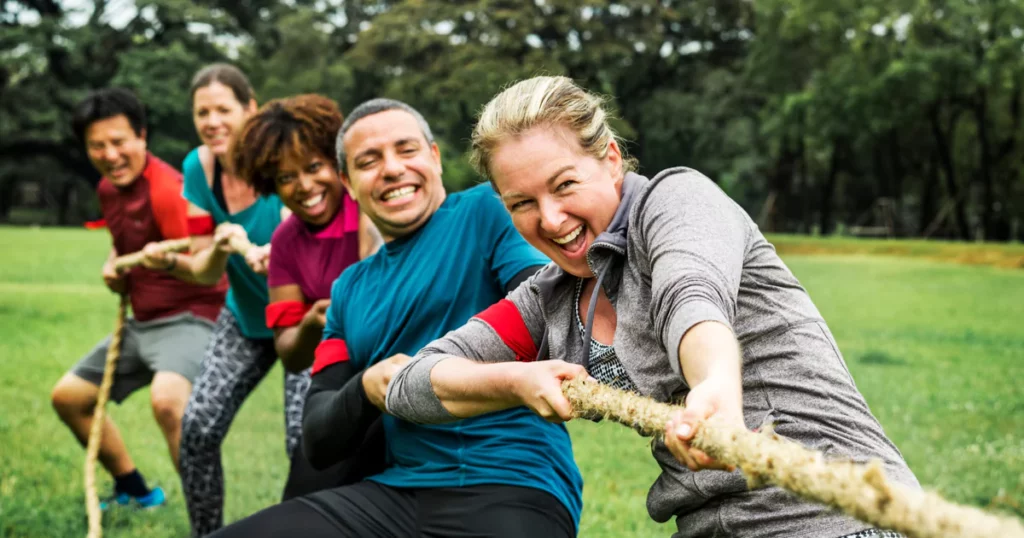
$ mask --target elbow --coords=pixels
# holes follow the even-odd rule
[[[429,382],[429,376],[426,381],[411,379],[406,376],[407,372],[401,371],[389,384],[386,400],[386,412],[405,421],[422,425],[439,424],[456,421],[465,418],[453,415],[442,402]]]
[[[282,365],[288,373],[297,374],[302,372],[311,366],[312,361],[298,360],[293,356],[287,358],[283,355],[279,355],[281,359]]]
[[[213,286],[219,283],[222,274],[221,272],[205,271],[197,272],[193,270],[190,273],[189,278],[193,283],[204,286]]]
[[[293,373],[293,374],[302,372],[309,364],[303,365],[303,361],[298,360],[292,350],[276,344],[275,347],[277,354],[281,361],[282,365],[288,373]]]
[[[289,341],[285,335],[279,335],[275,337],[275,350],[281,361],[283,367],[290,373],[300,373],[310,367],[311,367],[314,361],[314,351],[311,349],[307,350],[302,346],[297,345],[293,340]]]

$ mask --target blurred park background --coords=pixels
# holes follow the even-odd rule
[[[610,98],[619,118],[616,125],[647,173],[683,164],[704,171],[745,207],[766,231],[1000,241],[1022,239],[1024,184],[1020,176],[1024,55],[1024,2],[1016,0],[514,0],[288,0],[0,0],[0,223],[76,224],[97,215],[90,189],[97,179],[67,125],[72,104],[90,89],[117,84],[135,89],[150,109],[152,151],[175,164],[198,142],[190,119],[187,89],[190,76],[205,63],[224,60],[238,64],[250,75],[261,101],[301,92],[319,92],[336,99],[346,111],[367,98],[384,95],[405,100],[422,110],[438,134],[446,160],[445,178],[453,190],[478,181],[462,158],[477,110],[507,82],[540,73],[565,74]]]
[[[98,178],[67,126],[73,104],[91,89],[120,84],[134,89],[149,108],[151,150],[175,165],[197,143],[187,98],[190,76],[212,61],[231,61],[249,73],[261,101],[302,92],[325,93],[349,110],[364,99],[383,95],[405,100],[423,111],[440,139],[448,188],[459,190],[479,181],[463,158],[477,110],[506,83],[538,73],[565,74],[606,95],[617,112],[616,126],[648,175],[677,164],[697,168],[718,182],[763,228],[828,320],[861,392],[922,483],[953,500],[1024,517],[1024,331],[1024,225],[1022,93],[1024,82],[1024,1],[1012,0],[581,0],[324,1],[320,0],[0,0],[0,224],[64,225],[69,228],[0,227],[0,440],[0,537],[74,536],[85,534],[81,470],[83,453],[49,407],[49,390],[64,371],[111,329],[117,303],[98,278],[110,236],[75,228],[98,215],[93,189]],[[586,485],[581,537],[640,537],[671,534],[647,518],[643,496],[657,472],[646,441],[616,425],[573,422],[570,427]],[[276,502],[287,470],[281,428],[281,369],[276,368],[244,408],[225,444],[229,521]],[[144,514],[114,513],[104,519],[109,536],[185,536],[188,528],[178,480],[142,393],[112,411],[138,461],[169,494],[169,507]]]

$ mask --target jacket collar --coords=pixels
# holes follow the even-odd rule
[[[648,179],[632,172],[627,172],[623,180],[620,202],[608,227],[595,238],[594,242],[589,248],[587,254],[588,263],[591,263],[591,270],[595,269],[592,265],[591,256],[596,249],[609,248],[621,255],[625,254],[626,249],[629,220],[633,203],[638,198],[639,194],[649,181]]]

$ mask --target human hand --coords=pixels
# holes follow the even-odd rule
[[[306,313],[303,318],[302,323],[307,326],[313,327],[322,330],[326,324],[326,314],[330,304],[330,299],[321,299],[316,301]]]
[[[177,261],[175,253],[161,250],[160,246],[155,242],[150,242],[143,247],[142,254],[143,254],[141,262],[143,267],[153,270],[167,271],[173,268]]]
[[[363,388],[368,400],[375,406],[383,411],[386,411],[385,400],[388,385],[393,376],[413,358],[404,354],[397,354],[374,365],[365,371],[362,378]]]
[[[247,233],[244,228],[240,225],[232,223],[221,223],[215,230],[213,241],[214,246],[218,251],[230,254],[236,253],[236,251],[231,245],[231,238],[238,238],[248,241]]]
[[[590,377],[583,366],[558,360],[546,360],[528,363],[522,363],[522,367],[517,369],[512,381],[512,392],[520,402],[548,421],[558,423],[570,420],[574,417],[572,406],[560,388],[563,381],[581,376]]]
[[[127,290],[127,283],[123,275],[116,270],[112,260],[108,260],[102,267],[101,274],[105,284],[112,292],[119,294],[124,294]]]
[[[724,464],[712,458],[691,444],[699,424],[708,419],[713,418],[722,423],[744,428],[742,401],[742,389],[736,380],[710,377],[693,388],[687,396],[685,410],[674,413],[666,426],[665,435],[665,445],[677,460],[685,464],[692,472],[704,469],[735,470],[735,466]]]
[[[268,274],[268,268],[270,256],[271,245],[269,244],[262,246],[254,246],[245,253],[245,259],[250,268],[257,274],[264,275]]]

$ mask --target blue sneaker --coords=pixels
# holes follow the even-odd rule
[[[161,487],[155,485],[146,496],[134,497],[126,493],[117,493],[100,501],[100,507],[102,511],[106,511],[114,507],[128,507],[138,509],[152,509],[166,504],[166,497],[164,492]]]

